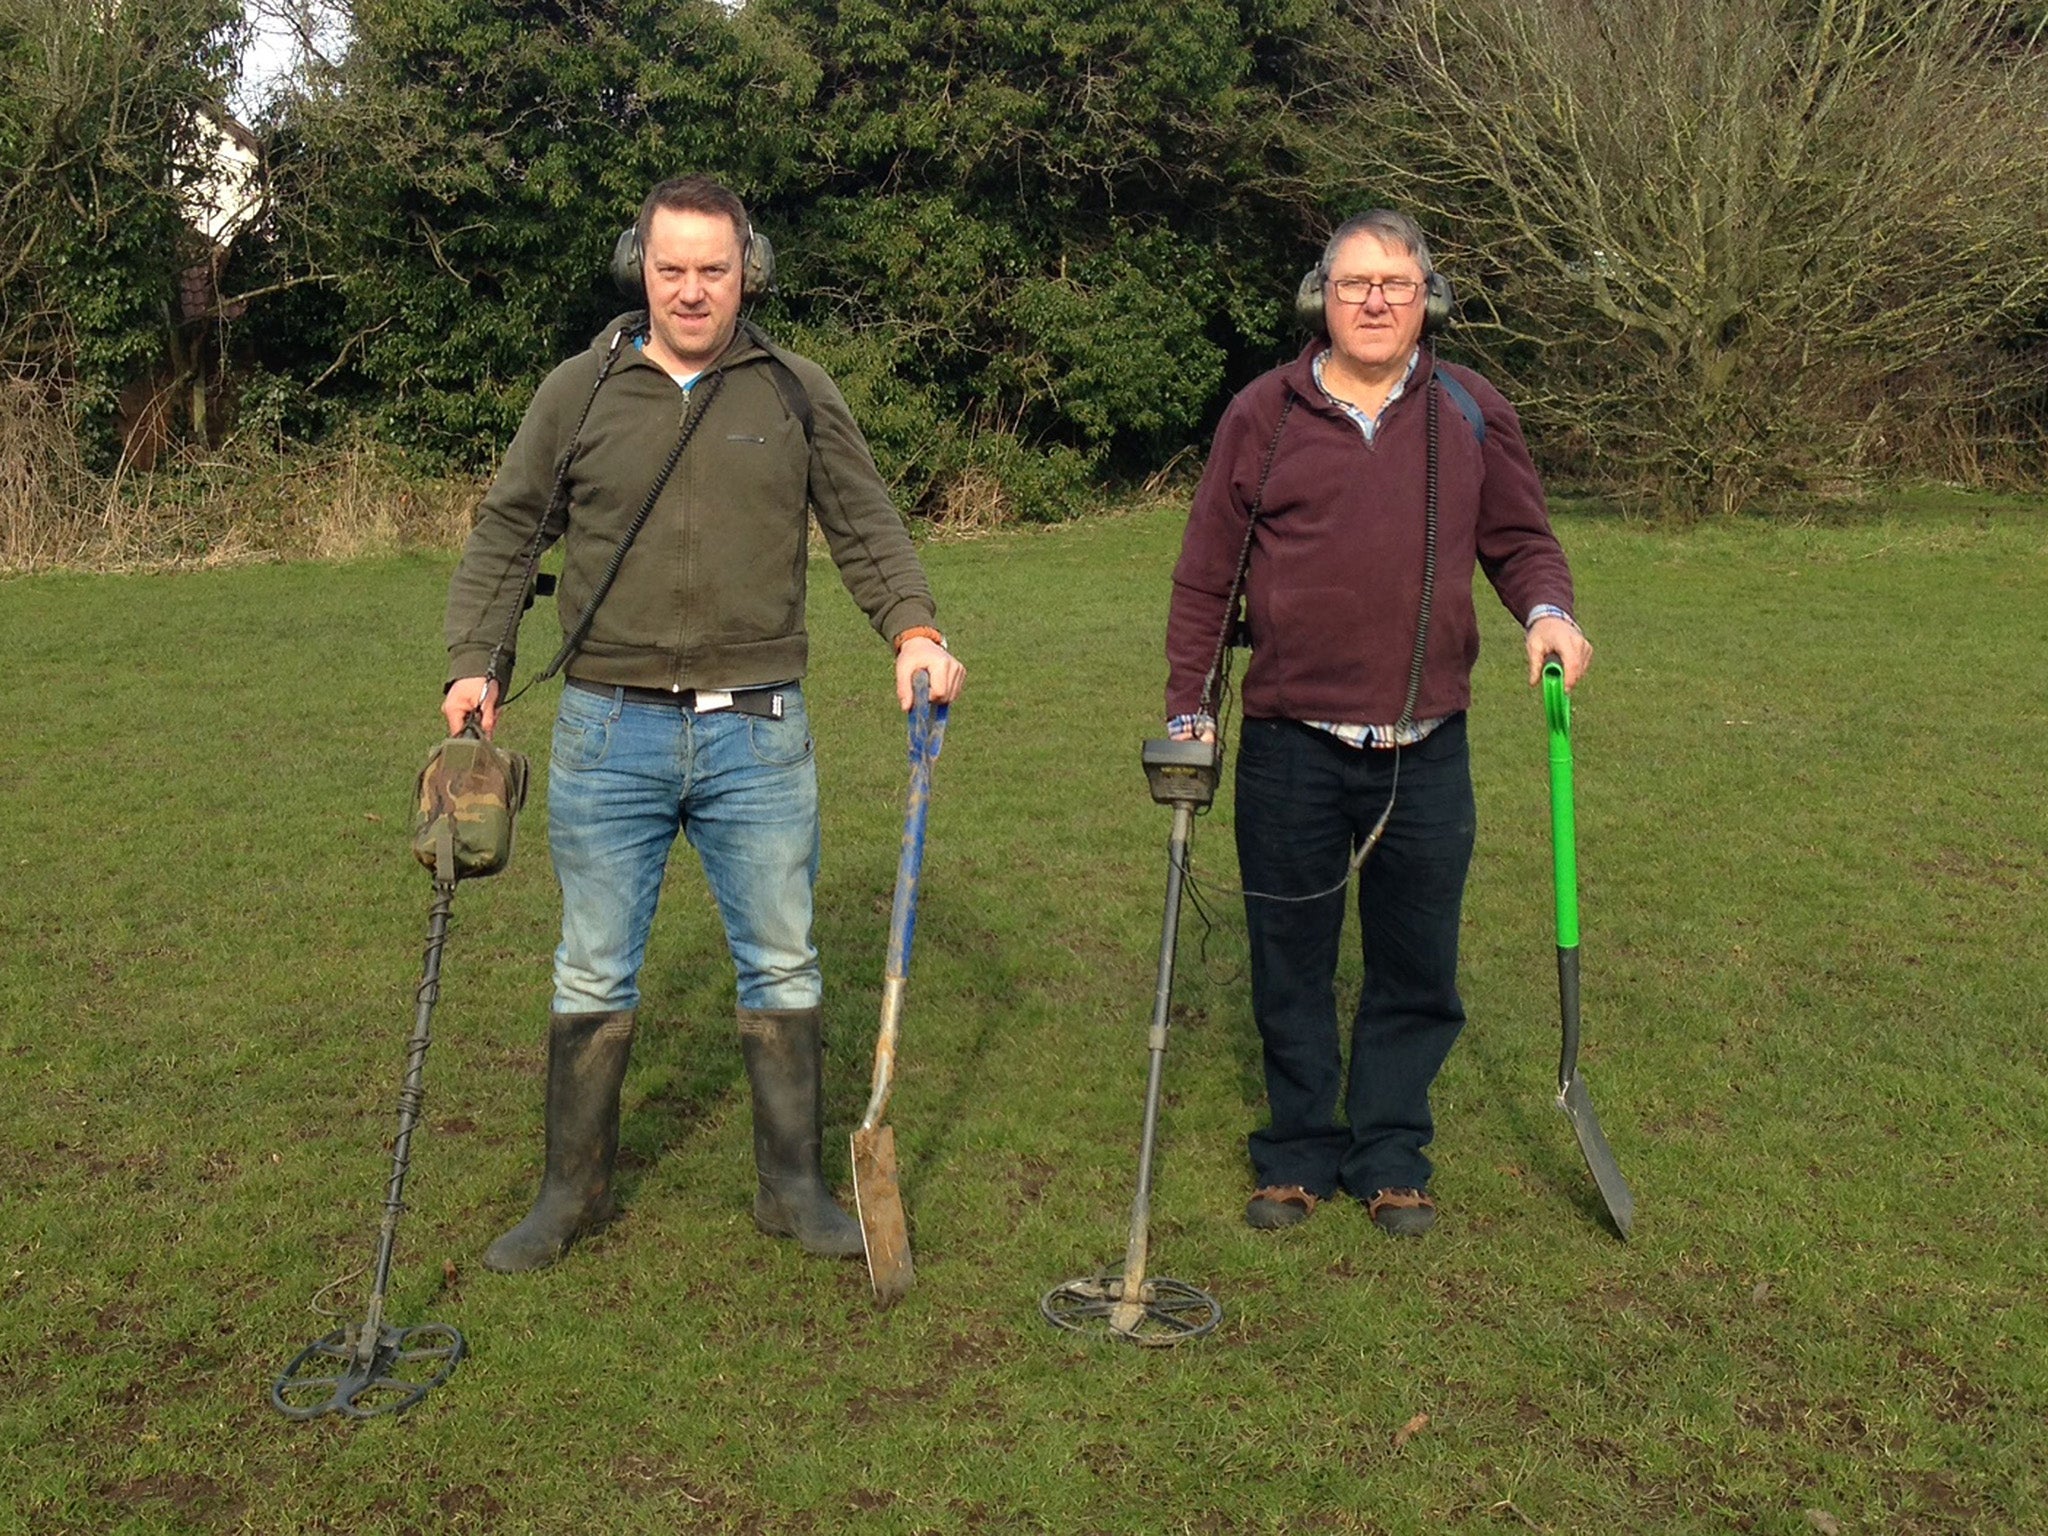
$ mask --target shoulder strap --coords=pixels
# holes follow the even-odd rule
[[[1439,368],[1435,372],[1435,376],[1442,385],[1446,394],[1470,425],[1478,445],[1483,449],[1486,441],[1487,429],[1481,409],[1469,390],[1448,373]]]
[[[772,378],[786,408],[801,425],[807,446],[815,442],[815,415],[810,397],[793,369],[789,367],[778,348],[759,327],[750,321],[742,321],[746,333],[767,355]]]

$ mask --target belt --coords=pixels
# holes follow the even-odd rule
[[[566,686],[597,695],[621,697],[625,702],[656,705],[703,713],[727,711],[763,718],[783,719],[785,712],[788,685],[771,685],[737,690],[661,689],[638,686],[595,683],[572,677],[566,680]]]

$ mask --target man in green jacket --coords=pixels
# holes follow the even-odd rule
[[[543,381],[506,455],[451,583],[446,623],[451,678],[442,707],[452,732],[477,708],[489,733],[513,662],[503,638],[522,603],[529,552],[559,538],[565,549],[559,596],[566,633],[586,629],[570,658],[549,760],[549,838],[564,905],[548,1040],[545,1173],[534,1209],[486,1251],[485,1265],[502,1273],[541,1269],[611,1216],[621,1088],[639,1001],[638,980],[669,851],[680,832],[696,850],[722,917],[737,975],[738,1027],[753,1094],[757,1227],[821,1255],[859,1255],[861,1228],[833,1200],[821,1174],[821,980],[811,921],[820,839],[815,763],[802,691],[808,522],[815,515],[843,581],[878,633],[894,646],[897,701],[908,710],[915,673],[927,671],[934,701],[956,697],[965,674],[934,626],[934,604],[913,546],[840,392],[814,362],[779,350],[739,315],[743,299],[766,287],[773,258],[734,194],[707,177],[663,181],[648,194],[635,227],[648,310],[623,317]]]

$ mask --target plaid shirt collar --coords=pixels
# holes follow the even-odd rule
[[[1388,408],[1405,393],[1419,363],[1420,351],[1419,346],[1411,352],[1405,372],[1391,390],[1377,415],[1369,414],[1359,407],[1332,394],[1325,383],[1324,372],[1330,349],[1326,348],[1313,359],[1312,368],[1314,380],[1327,399],[1342,411],[1358,426],[1368,444],[1374,441],[1379,423]]]

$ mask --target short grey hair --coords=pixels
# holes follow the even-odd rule
[[[1347,241],[1358,234],[1369,234],[1385,245],[1402,250],[1416,260],[1426,278],[1434,272],[1434,264],[1427,240],[1419,225],[1407,215],[1391,209],[1377,208],[1350,217],[1338,226],[1326,243],[1319,264],[1319,271],[1324,281],[1329,278],[1338,249]]]

